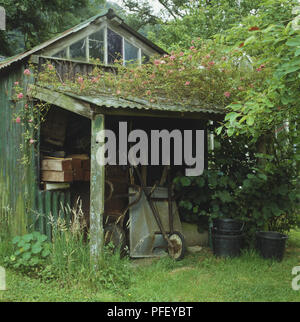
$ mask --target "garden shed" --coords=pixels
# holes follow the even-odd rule
[[[82,202],[82,210],[87,220],[90,232],[92,253],[96,255],[103,245],[103,216],[105,212],[126,212],[126,200],[111,200],[105,203],[108,194],[113,193],[106,181],[113,184],[114,193],[121,195],[127,194],[129,183],[135,180],[128,168],[121,166],[99,166],[96,159],[100,143],[96,135],[102,130],[108,129],[118,132],[119,124],[126,122],[128,130],[141,129],[147,132],[152,130],[197,129],[205,131],[205,149],[208,149],[208,122],[223,119],[224,110],[213,106],[187,106],[183,104],[154,103],[138,98],[127,99],[113,96],[108,92],[95,96],[87,96],[79,93],[61,92],[48,86],[36,86],[34,77],[24,74],[31,64],[39,72],[45,64],[52,64],[61,79],[72,78],[79,74],[88,75],[100,61],[102,70],[114,72],[114,60],[121,58],[125,66],[135,61],[141,64],[148,61],[152,55],[164,55],[166,52],[132,29],[111,10],[107,10],[71,29],[23,54],[18,55],[0,62],[0,95],[1,99],[0,156],[0,198],[2,211],[7,210],[11,227],[15,234],[21,234],[31,230],[37,230],[51,237],[50,215],[54,220],[61,216],[69,217],[78,197]],[[14,116],[18,110],[24,109],[25,101],[15,102],[13,97],[15,84],[30,83],[28,95],[32,97],[34,104],[47,103],[50,107],[43,122],[39,126],[36,137],[31,138],[32,144],[24,160],[24,150],[20,149],[26,139],[23,135],[25,125],[14,121]],[[152,187],[155,182],[162,180],[164,173],[164,166],[159,165],[142,167],[141,171],[147,186]],[[180,166],[173,166],[170,162],[173,173],[180,170]],[[122,142],[122,137],[118,136],[119,146]],[[28,109],[34,108],[29,104]]]

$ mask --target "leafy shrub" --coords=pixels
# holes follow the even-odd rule
[[[38,232],[32,232],[34,233],[27,234],[23,236],[17,236],[13,238],[12,243],[14,246],[14,253],[10,257],[6,257],[5,264],[10,267],[20,270],[24,272],[36,272],[40,270],[45,264],[50,255],[51,251],[51,244],[47,240],[47,236],[42,234]]]
[[[182,221],[205,223],[207,229],[209,218],[229,218],[242,220],[246,223],[245,228],[249,241],[253,240],[254,234],[257,230],[270,230],[282,232],[287,232],[291,229],[300,226],[299,213],[300,198],[299,175],[298,164],[293,161],[294,144],[287,144],[288,140],[282,140],[281,145],[278,139],[272,145],[272,154],[255,153],[257,147],[243,137],[232,139],[218,137],[219,143],[215,151],[210,154],[209,159],[210,169],[204,171],[200,177],[191,177],[179,176],[174,179],[175,188],[180,194],[180,199],[178,203]]]

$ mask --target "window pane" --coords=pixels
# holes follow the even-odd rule
[[[62,58],[66,58],[67,54],[66,56],[66,49],[65,49],[63,50],[62,50],[52,56],[53,57]]]
[[[108,62],[109,64],[113,64],[116,58],[118,60],[122,58],[122,37],[111,30],[109,29],[107,29],[108,53]]]
[[[143,52],[142,53],[142,63],[145,64],[149,62],[150,61],[150,57]]]
[[[103,29],[89,36],[89,50],[90,58],[93,59],[100,59],[100,62],[103,63],[104,61],[104,29]]]
[[[136,62],[138,58],[138,51],[139,49],[131,44],[125,40],[125,62],[126,66],[127,64]]]
[[[82,60],[86,61],[86,40],[84,39],[77,42],[70,46],[70,58],[77,60]]]

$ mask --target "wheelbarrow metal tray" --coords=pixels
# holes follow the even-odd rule
[[[130,209],[129,233],[130,245],[130,257],[134,258],[149,257],[160,257],[166,254],[166,243],[157,224],[148,202],[144,193],[142,191],[142,196],[139,202]],[[170,233],[168,202],[168,189],[163,187],[157,187],[151,196],[160,216],[163,226],[166,232]],[[173,220],[174,230],[182,233],[182,229],[178,211],[175,201],[173,201]],[[152,188],[147,187],[147,192],[150,192]]]

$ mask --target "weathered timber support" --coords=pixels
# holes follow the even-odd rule
[[[105,166],[101,160],[104,160],[104,149],[101,149],[102,142],[99,139],[99,133],[105,129],[105,120],[104,115],[96,115],[92,120],[91,147],[91,175],[90,190],[91,188],[90,197],[90,246],[91,260],[97,265],[98,260],[102,253],[104,236],[103,227],[104,201],[105,187]]]

